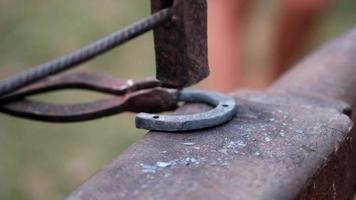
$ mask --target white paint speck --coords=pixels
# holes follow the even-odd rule
[[[142,172],[145,173],[156,173],[157,167],[155,166],[144,164],[140,164],[142,168]]]
[[[299,134],[304,134],[304,131],[300,129],[296,129],[295,132]]]
[[[142,169],[142,172],[145,173],[156,173],[156,170],[150,169]]]
[[[235,142],[231,141],[227,144],[226,148],[231,149],[235,148],[236,146]]]
[[[242,141],[238,141],[237,144],[239,147],[244,147],[248,145]]]
[[[228,153],[226,149],[222,149],[218,150],[219,152],[224,154],[227,155],[228,155]]]
[[[171,166],[173,164],[170,162],[164,162],[158,161],[156,164],[157,167],[164,168]]]
[[[184,160],[185,164],[186,165],[195,164],[199,164],[199,161],[197,159],[190,157],[188,157]]]
[[[134,81],[132,80],[127,80],[126,84],[130,86],[134,85]]]
[[[197,143],[192,142],[188,142],[186,143],[182,143],[183,145],[188,146],[193,146]]]

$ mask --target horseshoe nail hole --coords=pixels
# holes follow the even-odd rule
[[[178,107],[183,107],[181,106],[185,105],[185,102],[178,102]]]
[[[154,114],[153,119],[158,119],[160,117],[156,115],[155,116]]]
[[[229,107],[229,105],[225,104],[223,104],[223,107]]]

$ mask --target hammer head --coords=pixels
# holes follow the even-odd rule
[[[174,13],[171,21],[154,29],[154,36],[156,59],[156,78],[170,87],[177,88],[183,88],[198,83],[209,75],[209,70],[207,54],[207,4],[206,0],[151,0],[152,10],[153,13],[167,7],[172,7]]]

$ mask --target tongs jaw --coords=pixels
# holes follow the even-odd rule
[[[148,79],[141,81],[135,82],[131,80],[127,81],[120,80],[107,76],[84,72],[79,72],[75,73],[69,73],[56,76],[50,77],[0,99],[0,111],[19,117],[37,120],[55,122],[73,122],[89,120],[99,118],[124,112],[148,112],[152,113],[170,110],[176,108],[177,102],[177,94],[176,90],[166,89],[162,88],[162,83],[154,79]],[[75,104],[57,104],[32,100],[28,99],[29,96],[55,90],[62,90],[64,89],[84,89],[114,95],[114,97],[97,101]]]

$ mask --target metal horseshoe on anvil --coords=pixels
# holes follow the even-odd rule
[[[55,122],[74,122],[95,119],[127,111],[139,113],[136,117],[136,127],[150,130],[169,131],[186,131],[213,127],[228,121],[236,115],[236,103],[232,97],[212,91],[190,90],[183,90],[183,88],[190,86],[199,82],[209,75],[209,71],[207,55],[207,0],[151,0],[153,15],[131,26],[119,31],[64,57],[45,63],[32,70],[32,76],[28,75],[31,71],[0,82],[0,111],[15,116],[37,120]],[[149,79],[141,81],[123,81],[107,76],[84,72],[53,75],[57,73],[73,67],[91,59],[153,28],[154,30],[154,39],[156,58],[156,79]],[[68,105],[56,104],[31,100],[26,97],[33,95],[55,90],[69,89],[71,88],[79,88],[113,95],[114,97],[97,101]],[[204,103],[214,107],[206,112],[187,115],[161,115],[153,113],[176,109],[179,102],[192,103]]]

